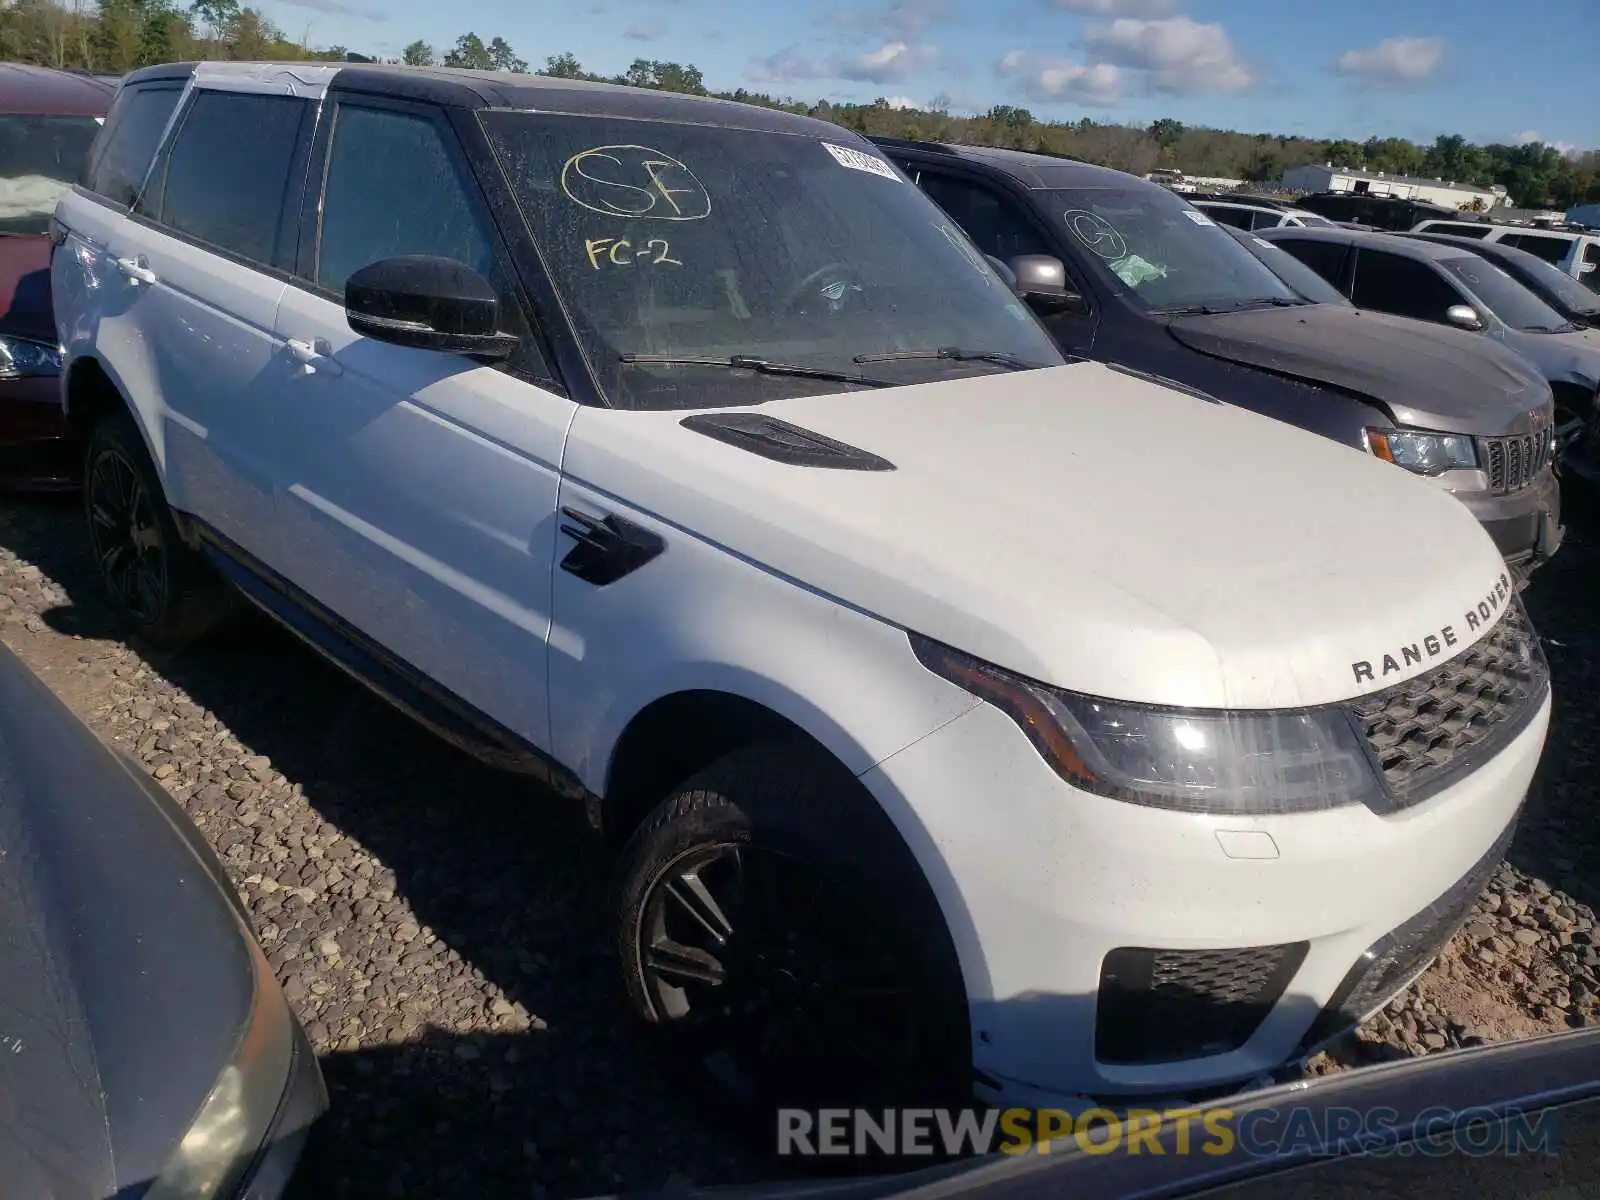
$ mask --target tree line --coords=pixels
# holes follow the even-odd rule
[[[881,98],[865,104],[802,100],[746,90],[712,91],[695,65],[638,58],[619,75],[590,74],[570,52],[550,55],[534,73],[725,98],[818,117],[866,134],[1006,147],[1068,156],[1138,174],[1173,166],[1187,173],[1270,183],[1289,167],[1310,162],[1486,186],[1503,184],[1515,205],[1530,208],[1564,208],[1575,203],[1600,202],[1600,150],[1571,155],[1543,143],[1474,145],[1458,135],[1442,135],[1427,147],[1402,138],[1372,137],[1363,142],[1191,127],[1171,117],[1141,127],[1089,119],[1041,121],[1027,108],[1000,104],[979,115],[952,114],[947,98],[935,98],[922,107],[902,107]],[[200,59],[345,61],[352,52],[345,46],[316,47],[293,40],[256,9],[232,0],[194,0],[186,6],[175,0],[14,0],[0,11],[0,59],[117,75],[151,63]],[[467,32],[447,49],[412,41],[393,62],[529,73],[530,65],[502,38]]]

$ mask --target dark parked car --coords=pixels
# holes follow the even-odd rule
[[[1423,220],[1457,217],[1458,211],[1426,202],[1366,193],[1340,192],[1326,192],[1303,196],[1296,202],[1299,207],[1339,223],[1354,222],[1377,229],[1393,231],[1407,231]]]
[[[16,63],[0,63],[0,484],[42,488],[70,486],[78,474],[81,451],[72,444],[60,408],[59,382],[60,358],[50,294],[50,221],[60,194],[80,178],[90,146],[101,127],[116,87],[113,79]]]
[[[1070,1195],[1116,1200],[1203,1196],[1210,1200],[1356,1200],[1393,1197],[1549,1200],[1594,1196],[1600,1154],[1600,1032],[1593,1029],[1492,1045],[1358,1069],[1197,1107],[1146,1113],[1112,1126],[1103,1110],[1063,1131],[1056,1113],[1047,1151],[1028,1133],[1045,1123],[1017,1109],[989,1122],[1005,1150],[900,1175],[697,1190],[681,1185],[662,1190],[658,1200],[890,1200],[1055,1200]],[[947,1113],[922,1121],[920,1144],[941,1146],[944,1128],[960,1128]],[[904,1119],[886,1124],[888,1138],[919,1127]],[[834,1122],[848,1151],[854,1131],[848,1119]],[[842,1176],[850,1157],[811,1158],[811,1165],[837,1163]],[[810,1147],[821,1146],[820,1116],[811,1118]],[[982,1119],[969,1118],[968,1129],[981,1129]],[[790,1151],[805,1148],[791,1137]]]
[[[1413,231],[1407,236],[1468,250],[1497,265],[1574,325],[1600,329],[1600,296],[1542,257],[1502,241],[1484,241],[1443,231]]]
[[[1359,308],[1399,315],[1442,326],[1453,325],[1518,352],[1544,376],[1554,393],[1559,439],[1563,440],[1596,410],[1600,386],[1600,333],[1575,326],[1505,270],[1479,253],[1480,243],[1449,244],[1386,233],[1358,233],[1340,230],[1276,229],[1257,235],[1289,251],[1350,297]]]
[[[1155,376],[1371,452],[1449,489],[1478,516],[1510,564],[1523,575],[1554,552],[1560,542],[1559,490],[1551,465],[1552,397],[1546,381],[1518,354],[1464,331],[1357,311],[1349,306],[1314,303],[1184,198],[1138,177],[1081,162],[1015,151],[879,138],[875,142],[960,225],[983,253],[1010,266],[1017,287],[1064,351]],[[1297,228],[1255,235],[1314,232]]]
[[[177,803],[138,766],[102,744],[10,651],[0,646],[0,1107],[0,1192],[7,1200],[274,1197],[288,1182],[306,1132],[327,1103],[316,1060],[248,926],[244,911],[219,861]]]
[[[1225,226],[1226,231],[1301,297],[1314,303],[1348,306],[1350,301],[1319,275],[1286,251],[1251,233],[1233,226]]]

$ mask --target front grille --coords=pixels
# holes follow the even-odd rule
[[[1106,1064],[1138,1064],[1175,1061],[1232,1051],[1244,1045],[1276,1003],[1306,957],[1307,942],[1271,946],[1199,950],[1165,950],[1127,947],[1114,950],[1103,961],[1096,1014],[1096,1058]]]
[[[1472,906],[1502,862],[1517,827],[1514,819],[1486,852],[1461,879],[1434,902],[1374,944],[1356,962],[1312,1026],[1300,1048],[1304,1054],[1360,1022],[1431,964],[1464,922]]]
[[[1542,415],[1535,418],[1532,431],[1528,433],[1479,439],[1480,457],[1488,473],[1491,490],[1498,493],[1514,492],[1531,484],[1552,461],[1554,449],[1554,439],[1548,423]]]
[[[1538,710],[1548,688],[1548,669],[1537,637],[1519,601],[1512,598],[1496,626],[1478,642],[1439,667],[1403,683],[1346,703],[1365,736],[1395,805],[1402,809],[1428,798],[1494,755],[1519,733]]]

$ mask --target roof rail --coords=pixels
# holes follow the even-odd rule
[[[925,140],[883,136],[870,136],[869,140],[876,145],[949,154],[952,149],[951,145]]]

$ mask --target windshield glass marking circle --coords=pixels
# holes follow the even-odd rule
[[[575,204],[605,216],[678,221],[700,220],[710,215],[712,203],[709,192],[684,163],[661,151],[643,145],[627,144],[592,147],[574,154],[563,165],[560,180],[563,193]]]
[[[1098,256],[1108,261],[1116,261],[1127,257],[1127,246],[1120,233],[1101,216],[1082,210],[1068,210],[1062,215],[1068,227],[1085,246]]]

